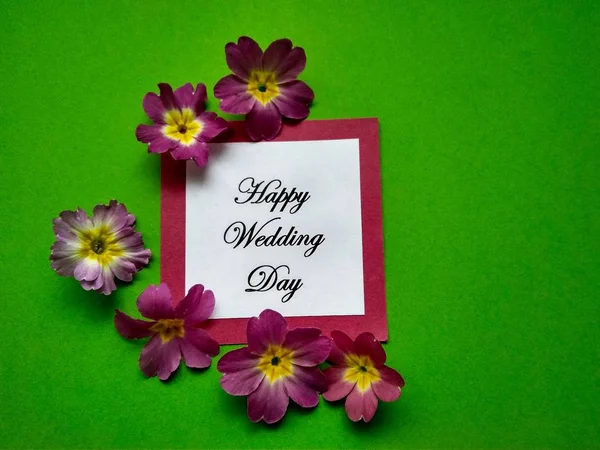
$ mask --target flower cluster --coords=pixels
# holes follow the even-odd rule
[[[375,414],[379,400],[393,401],[399,398],[404,381],[399,373],[386,365],[386,353],[372,333],[362,333],[354,341],[341,331],[333,331],[330,339],[317,328],[289,329],[284,316],[268,309],[249,320],[247,326],[247,346],[227,353],[218,361],[217,368],[223,375],[219,383],[228,394],[247,397],[247,412],[251,421],[271,424],[281,420],[287,411],[290,399],[301,407],[310,408],[317,406],[321,395],[329,402],[345,399],[345,409],[350,420],[369,422]],[[276,40],[263,51],[250,37],[240,37],[236,43],[230,42],[225,47],[226,62],[232,73],[222,78],[213,89],[221,108],[226,113],[244,114],[246,130],[251,140],[274,139],[282,128],[282,118],[301,120],[308,116],[314,94],[308,84],[296,79],[306,66],[306,53],[287,39]],[[85,290],[95,290],[108,296],[117,288],[114,278],[126,282],[132,281],[133,275],[148,264],[151,254],[134,226],[136,219],[123,204],[111,199],[108,205],[96,205],[90,218],[83,209],[62,211],[53,223],[56,240],[51,249],[51,266],[59,275],[74,277]],[[118,333],[126,339],[147,339],[139,358],[139,367],[145,376],[168,380],[183,361],[189,368],[207,368],[220,351],[219,344],[204,328],[215,307],[215,295],[201,284],[193,285],[182,300],[173,299],[169,287],[164,283],[147,287],[137,299],[137,310],[147,320],[134,318],[116,309],[113,323]],[[168,83],[158,83],[159,94],[148,92],[143,99],[143,109],[154,124],[140,124],[136,130],[137,140],[147,144],[149,153],[170,153],[175,160],[193,160],[199,167],[208,164],[210,148],[208,144],[228,129],[227,121],[205,110],[207,94],[205,85],[187,83],[174,90]],[[326,361],[332,364],[323,371],[319,367]]]

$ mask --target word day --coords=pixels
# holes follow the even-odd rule
[[[247,282],[250,287],[244,290],[247,292],[267,292],[274,288],[278,291],[288,291],[282,297],[281,302],[285,303],[289,301],[299,289],[303,286],[302,279],[292,279],[282,277],[291,273],[289,266],[283,265],[276,267],[268,265],[263,265],[256,268],[250,272]]]

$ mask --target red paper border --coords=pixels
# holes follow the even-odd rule
[[[386,314],[381,199],[380,164],[378,122],[374,117],[365,119],[311,120],[292,125],[285,124],[276,141],[359,139],[364,284],[365,315],[355,316],[318,316],[286,318],[290,328],[311,326],[320,328],[328,336],[333,329],[342,330],[353,338],[363,331],[372,331],[378,340],[384,341],[388,338]],[[169,154],[163,154],[161,172],[161,280],[169,285],[175,299],[181,299],[185,294],[185,209],[186,161],[174,161]],[[235,319],[212,319],[207,322],[206,330],[222,344],[246,343],[246,330],[247,318]],[[243,122],[230,122],[233,133],[228,142],[245,142],[249,140],[244,130]]]

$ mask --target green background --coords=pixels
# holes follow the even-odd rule
[[[0,260],[2,313],[0,446],[13,448],[220,447],[585,448],[600,448],[600,335],[599,330],[600,206],[600,3],[596,1],[284,1],[272,2],[206,1],[15,1],[2,1],[0,32],[1,243]],[[341,406],[321,403],[313,412],[292,407],[282,422],[274,427],[248,422],[244,399],[230,397],[219,388],[215,366],[199,374],[183,367],[170,383],[144,378],[136,366],[142,343],[122,340],[111,326],[115,306],[135,314],[135,299],[148,284],[159,282],[159,159],[134,139],[135,126],[147,120],[141,107],[142,96],[162,80],[175,85],[201,81],[211,88],[227,72],[223,45],[246,33],[264,46],[283,36],[306,49],[309,65],[301,76],[317,93],[310,118],[380,117],[384,221],[389,327],[388,360],[408,381],[400,401],[382,405],[371,424],[352,424]],[[80,206],[88,210],[115,197],[138,217],[138,228],[155,254],[149,267],[109,298],[83,291],[73,279],[58,277],[49,266],[49,249],[53,241],[51,221],[60,211]],[[214,96],[209,96],[209,110],[218,111]]]

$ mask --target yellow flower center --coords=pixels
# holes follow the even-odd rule
[[[165,113],[165,119],[166,125],[163,126],[162,131],[165,136],[173,140],[178,141],[186,145],[188,145],[193,142],[195,137],[201,132],[203,127],[201,122],[197,120],[193,111],[189,108],[183,108],[181,111],[176,109],[170,110]]]
[[[155,324],[150,327],[151,330],[157,332],[160,336],[164,344],[168,342],[175,337],[184,337],[185,332],[184,329],[184,319],[159,319]]]
[[[371,384],[380,380],[380,375],[370,358],[364,355],[348,354],[346,357],[346,363],[348,367],[343,378],[349,382],[355,383],[360,391],[363,392],[370,388]]]
[[[257,99],[263,106],[279,95],[279,87],[278,89],[275,73],[264,71],[252,71],[249,78],[247,91]]]
[[[279,346],[270,345],[260,359],[257,366],[266,376],[268,380],[272,383],[280,378],[292,375],[293,371],[292,363],[293,355],[293,351]]]
[[[79,233],[80,245],[78,253],[79,257],[97,260],[100,265],[105,266],[111,262],[113,258],[121,256],[124,252],[118,244],[114,235],[106,225],[94,228]]]

